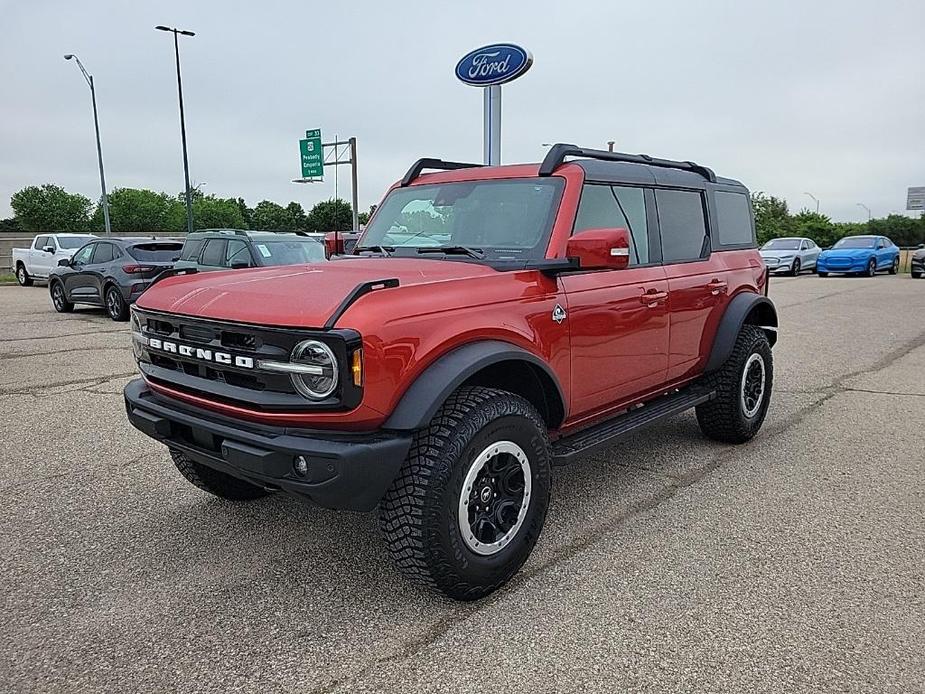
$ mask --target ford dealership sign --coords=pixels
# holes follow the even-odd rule
[[[511,81],[522,75],[531,67],[533,60],[531,53],[516,45],[505,43],[498,43],[479,48],[469,53],[460,60],[456,66],[455,72],[458,79],[467,84],[482,87],[498,85]]]

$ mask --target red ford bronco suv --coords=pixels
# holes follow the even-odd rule
[[[132,309],[133,346],[142,377],[125,386],[127,415],[134,426],[166,445],[177,468],[193,485],[225,499],[250,501],[280,489],[334,509],[378,510],[385,541],[402,572],[457,599],[474,600],[505,584],[524,563],[540,535],[549,502],[551,466],[566,463],[636,428],[693,407],[707,437],[734,444],[753,438],[764,420],[772,388],[772,353],[778,325],[764,264],[758,254],[748,190],[696,163],[553,145],[541,164],[488,167],[423,158],[388,192],[352,253],[328,263],[167,276],[145,292]]]

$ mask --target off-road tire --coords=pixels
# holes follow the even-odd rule
[[[118,288],[114,285],[108,285],[105,291],[104,298],[107,312],[112,320],[118,322],[123,322],[128,320],[129,314],[129,308],[122,296]]]
[[[72,312],[74,308],[74,304],[67,300],[64,287],[60,280],[53,280],[49,286],[49,290],[53,306],[58,313],[68,313]]]
[[[20,262],[21,263],[17,263],[16,274],[17,281],[20,286],[28,287],[33,285],[33,280],[27,271],[24,264]]]
[[[790,274],[795,277],[799,275],[801,270],[801,263],[798,257],[793,262],[791,269]]]
[[[478,599],[499,588],[514,576],[529,556],[541,532],[547,511],[550,487],[550,454],[546,425],[534,407],[522,397],[501,390],[484,387],[465,387],[455,392],[441,407],[427,426],[416,433],[410,451],[397,476],[379,506],[380,527],[392,556],[401,572],[416,582],[440,591],[452,598],[466,601]],[[487,557],[471,550],[462,534],[457,513],[466,476],[480,452],[500,441],[514,442],[523,450],[529,462],[531,488],[522,523],[507,545]]]
[[[889,275],[894,275],[898,274],[899,268],[899,257],[896,257],[890,267],[888,271]]]
[[[184,478],[192,484],[202,490],[224,499],[234,501],[246,501],[253,500],[267,496],[270,492],[265,489],[196,462],[187,457],[184,453],[174,449],[170,449],[170,455],[175,465]]]
[[[765,418],[770,401],[773,383],[773,365],[771,348],[766,334],[760,327],[744,325],[739,334],[731,354],[722,367],[705,378],[704,384],[715,391],[717,397],[696,407],[697,420],[704,435],[712,439],[728,443],[745,443],[757,434]],[[752,354],[758,354],[763,361],[765,377],[762,399],[756,413],[749,418],[742,405],[743,372]]]

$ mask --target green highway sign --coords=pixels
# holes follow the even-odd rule
[[[306,130],[306,138],[300,140],[301,165],[302,175],[303,178],[319,178],[323,176],[323,154],[321,133],[320,129]]]

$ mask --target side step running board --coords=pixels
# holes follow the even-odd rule
[[[553,465],[565,465],[577,457],[586,454],[599,447],[612,443],[615,439],[663,418],[678,414],[714,398],[716,392],[697,388],[689,388],[663,396],[635,409],[558,440],[552,446]]]

